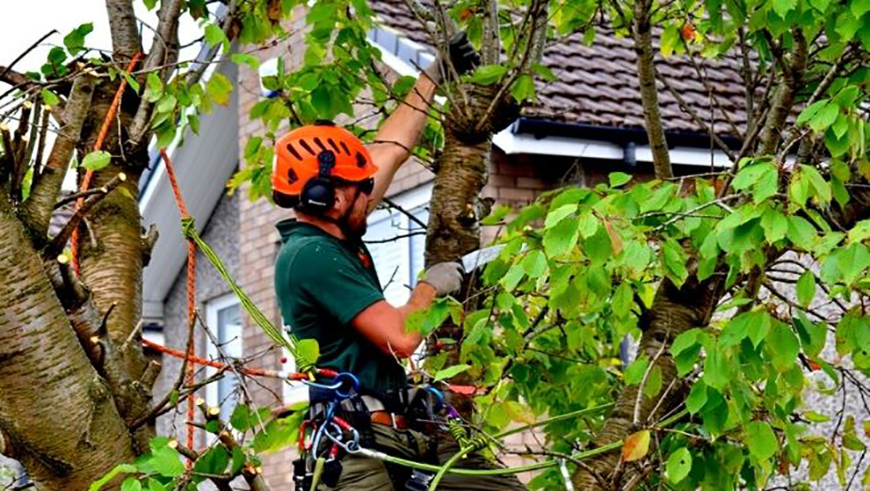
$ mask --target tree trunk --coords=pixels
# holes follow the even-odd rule
[[[677,377],[675,366],[668,348],[676,336],[692,328],[706,325],[712,311],[722,294],[716,281],[712,279],[700,283],[692,276],[680,289],[665,279],[658,290],[651,309],[641,321],[643,332],[638,353],[647,355],[650,360],[655,360],[662,373],[662,387],[667,388]],[[620,394],[613,411],[596,437],[592,448],[621,440],[641,428],[635,428],[634,416],[639,386],[626,386]],[[656,415],[661,416],[683,399],[685,387],[676,387],[667,393],[668,398],[659,405],[659,399],[664,392],[653,399],[642,395],[638,421],[641,426],[647,421],[652,411],[658,407]],[[620,458],[619,451],[613,451],[585,462],[602,476],[607,476],[616,468]],[[578,470],[572,478],[577,491],[598,490],[602,489],[593,475],[583,470]]]
[[[92,481],[119,463],[135,459],[131,437],[108,389],[87,358],[43,269],[40,256],[33,248],[21,221],[15,215],[4,197],[0,202],[0,262],[0,296],[7,304],[0,312],[0,428],[9,441],[10,456],[22,462],[39,490],[85,490]]]

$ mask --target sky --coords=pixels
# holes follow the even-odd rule
[[[38,71],[52,46],[63,44],[62,37],[81,24],[92,22],[95,30],[86,37],[86,46],[111,50],[111,36],[104,0],[0,0],[3,13],[0,17],[0,65],[6,66],[42,36],[53,29],[58,31],[30,53],[13,68],[19,72]],[[185,15],[180,34],[180,42],[184,44],[197,37],[199,30],[192,19]],[[149,13],[141,0],[134,0],[137,16],[156,28],[156,9]],[[150,44],[153,34],[145,27],[142,38],[147,48]],[[185,54],[188,58],[195,56],[195,52]]]
[[[86,47],[111,50],[111,35],[104,0],[0,0],[3,14],[0,18],[0,65],[7,66],[34,43],[53,29],[59,31],[30,52],[12,68],[19,72],[38,71],[45,62],[48,53],[53,46],[63,46],[63,37],[81,24],[92,22],[95,29],[86,38]],[[200,36],[200,30],[193,19],[185,15],[182,20],[179,38],[183,45]],[[137,17],[153,27],[157,26],[156,10],[149,12],[141,0],[134,0]],[[197,45],[183,51],[180,59],[193,59],[200,50]],[[149,47],[154,33],[145,27],[142,36],[145,50]],[[68,173],[64,189],[75,189],[74,173]],[[0,93],[5,92],[10,86],[0,82]],[[48,149],[53,143],[53,138],[49,132]]]

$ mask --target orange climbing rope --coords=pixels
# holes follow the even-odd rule
[[[187,301],[189,329],[193,330],[196,318],[196,277],[195,273],[196,259],[196,242],[192,239],[188,239],[187,282]],[[190,217],[179,188],[172,164],[164,148],[160,148],[160,154],[164,163],[182,220]],[[192,423],[195,418],[195,405],[193,391],[188,396],[188,421]],[[195,382],[195,372],[193,363],[187,363],[187,382],[189,386],[193,386]],[[195,426],[189,425],[187,439],[187,447],[193,450]],[[187,356],[190,361],[195,357],[195,342],[191,342]],[[193,463],[189,460],[188,467]]]
[[[101,128],[94,146],[93,151],[97,151],[101,150],[112,120],[120,104],[121,98],[127,84],[127,77],[122,77],[119,85]],[[71,263],[76,274],[80,274],[79,252],[79,228],[77,227],[73,230],[70,240]],[[82,182],[79,191],[83,192],[88,190],[93,176],[93,170],[88,169]],[[141,53],[136,53],[131,59],[126,68],[127,73],[131,72],[142,55]],[[75,206],[76,211],[84,205],[84,197],[76,199]]]

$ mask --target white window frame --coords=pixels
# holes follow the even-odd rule
[[[390,198],[396,205],[409,212],[428,204],[431,200],[433,185],[432,181],[391,197]],[[395,221],[398,226],[395,235],[404,235],[411,227],[411,220],[403,213],[388,207],[383,207],[371,214],[368,220],[369,224],[391,219]],[[405,252],[402,256],[402,266],[407,273],[414,274],[411,270],[411,237],[403,237],[391,243],[392,246],[402,248]],[[403,305],[411,293],[406,291],[404,295],[394,296],[387,296],[387,301],[393,305]],[[391,278],[378,276],[384,288]],[[398,279],[404,286],[406,278]]]
[[[219,342],[218,316],[219,312],[235,305],[241,309],[241,305],[236,295],[232,293],[212,299],[206,303],[206,317],[207,325]],[[219,400],[218,383],[213,383],[206,386],[206,402],[211,407],[218,407],[222,401]],[[207,355],[208,359],[216,360],[221,359],[217,348],[211,339],[206,339]],[[239,343],[239,352],[244,354],[243,329],[240,329],[238,340],[232,340]],[[206,372],[206,377],[211,377],[217,373],[217,369],[212,367],[207,367]]]

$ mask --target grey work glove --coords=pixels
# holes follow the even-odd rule
[[[455,262],[443,262],[434,265],[425,272],[423,277],[420,281],[428,284],[435,288],[437,296],[444,296],[458,291],[461,287],[463,276],[463,267],[461,263]]]
[[[455,68],[457,73],[461,75],[470,71],[480,64],[480,57],[468,39],[465,31],[460,31],[453,35],[448,44],[448,49],[451,62]],[[450,73],[449,69],[442,58],[440,54],[425,70],[425,74],[437,84],[440,84],[444,79],[446,74]]]

